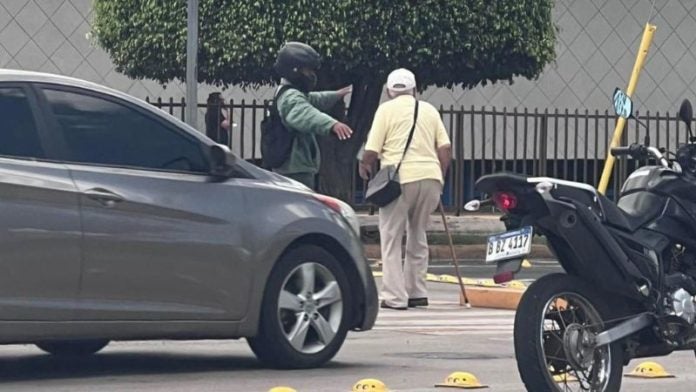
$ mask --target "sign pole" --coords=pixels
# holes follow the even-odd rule
[[[198,0],[188,0],[187,21],[187,43],[186,82],[186,122],[192,127],[197,128],[198,107],[197,103],[198,99],[198,80],[197,76],[198,72],[197,58],[198,48]]]
[[[657,26],[647,23],[644,30],[638,54],[632,72],[626,92],[628,97],[632,97],[638,82],[639,76],[642,69]],[[605,194],[612,174],[615,158],[611,153],[611,148],[619,146],[621,142],[621,138],[625,127],[626,119],[619,116],[617,121],[613,137],[610,145],[607,151],[607,156],[598,189],[601,194]]]

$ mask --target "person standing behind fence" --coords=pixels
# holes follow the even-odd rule
[[[443,187],[444,177],[451,161],[451,143],[439,113],[431,104],[421,101],[416,105],[416,82],[414,74],[406,69],[397,69],[387,77],[387,92],[391,100],[381,104],[375,115],[359,168],[360,176],[364,179],[369,179],[376,160],[381,159],[381,166],[397,165],[402,158],[415,117],[415,127],[411,143],[404,156],[399,175],[402,192],[398,199],[379,210],[379,227],[383,268],[382,300],[381,308],[405,310],[409,307],[428,306],[426,280],[429,252],[426,233],[429,216],[438,206]],[[402,241],[405,230],[407,235],[405,260],[402,264]]]
[[[280,86],[276,93],[277,111],[284,126],[294,135],[289,156],[283,164],[273,170],[278,173],[298,181],[312,189],[316,189],[316,178],[320,165],[320,152],[316,136],[333,133],[341,140],[348,140],[353,132],[349,126],[336,120],[324,112],[330,110],[341,99],[352,91],[350,86],[336,91],[312,92],[318,82],[316,72],[320,65],[320,56],[311,46],[298,42],[288,42],[279,50],[274,68],[282,78]]]
[[[206,134],[209,138],[218,143],[230,147],[230,125],[229,121],[225,116],[223,109],[224,101],[221,96],[221,92],[210,93],[208,97],[205,118]]]

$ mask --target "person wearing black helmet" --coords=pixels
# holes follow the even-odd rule
[[[333,133],[341,140],[349,139],[353,132],[351,128],[326,114],[341,99],[352,91],[351,86],[335,91],[312,92],[317,83],[317,74],[321,61],[320,55],[310,46],[299,42],[288,42],[280,49],[273,67],[281,78],[281,84],[276,91],[275,99],[279,116],[283,124],[293,135],[292,147],[289,155],[282,165],[273,169],[278,173],[296,180],[313,189],[316,187],[316,178],[321,162],[318,142],[315,136]]]

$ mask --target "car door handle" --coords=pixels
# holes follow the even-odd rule
[[[105,189],[101,188],[93,188],[83,192],[84,195],[89,198],[98,202],[103,205],[107,207],[111,207],[115,204],[124,201],[123,197],[115,193]]]

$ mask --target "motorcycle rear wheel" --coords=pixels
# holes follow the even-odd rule
[[[621,384],[623,365],[623,352],[620,342],[594,349],[582,344],[584,339],[605,330],[605,321],[609,319],[612,313],[607,303],[592,286],[578,278],[565,274],[550,274],[536,281],[527,289],[521,300],[515,317],[514,338],[515,351],[519,373],[528,391],[545,392],[587,391],[598,392],[619,391]]]

